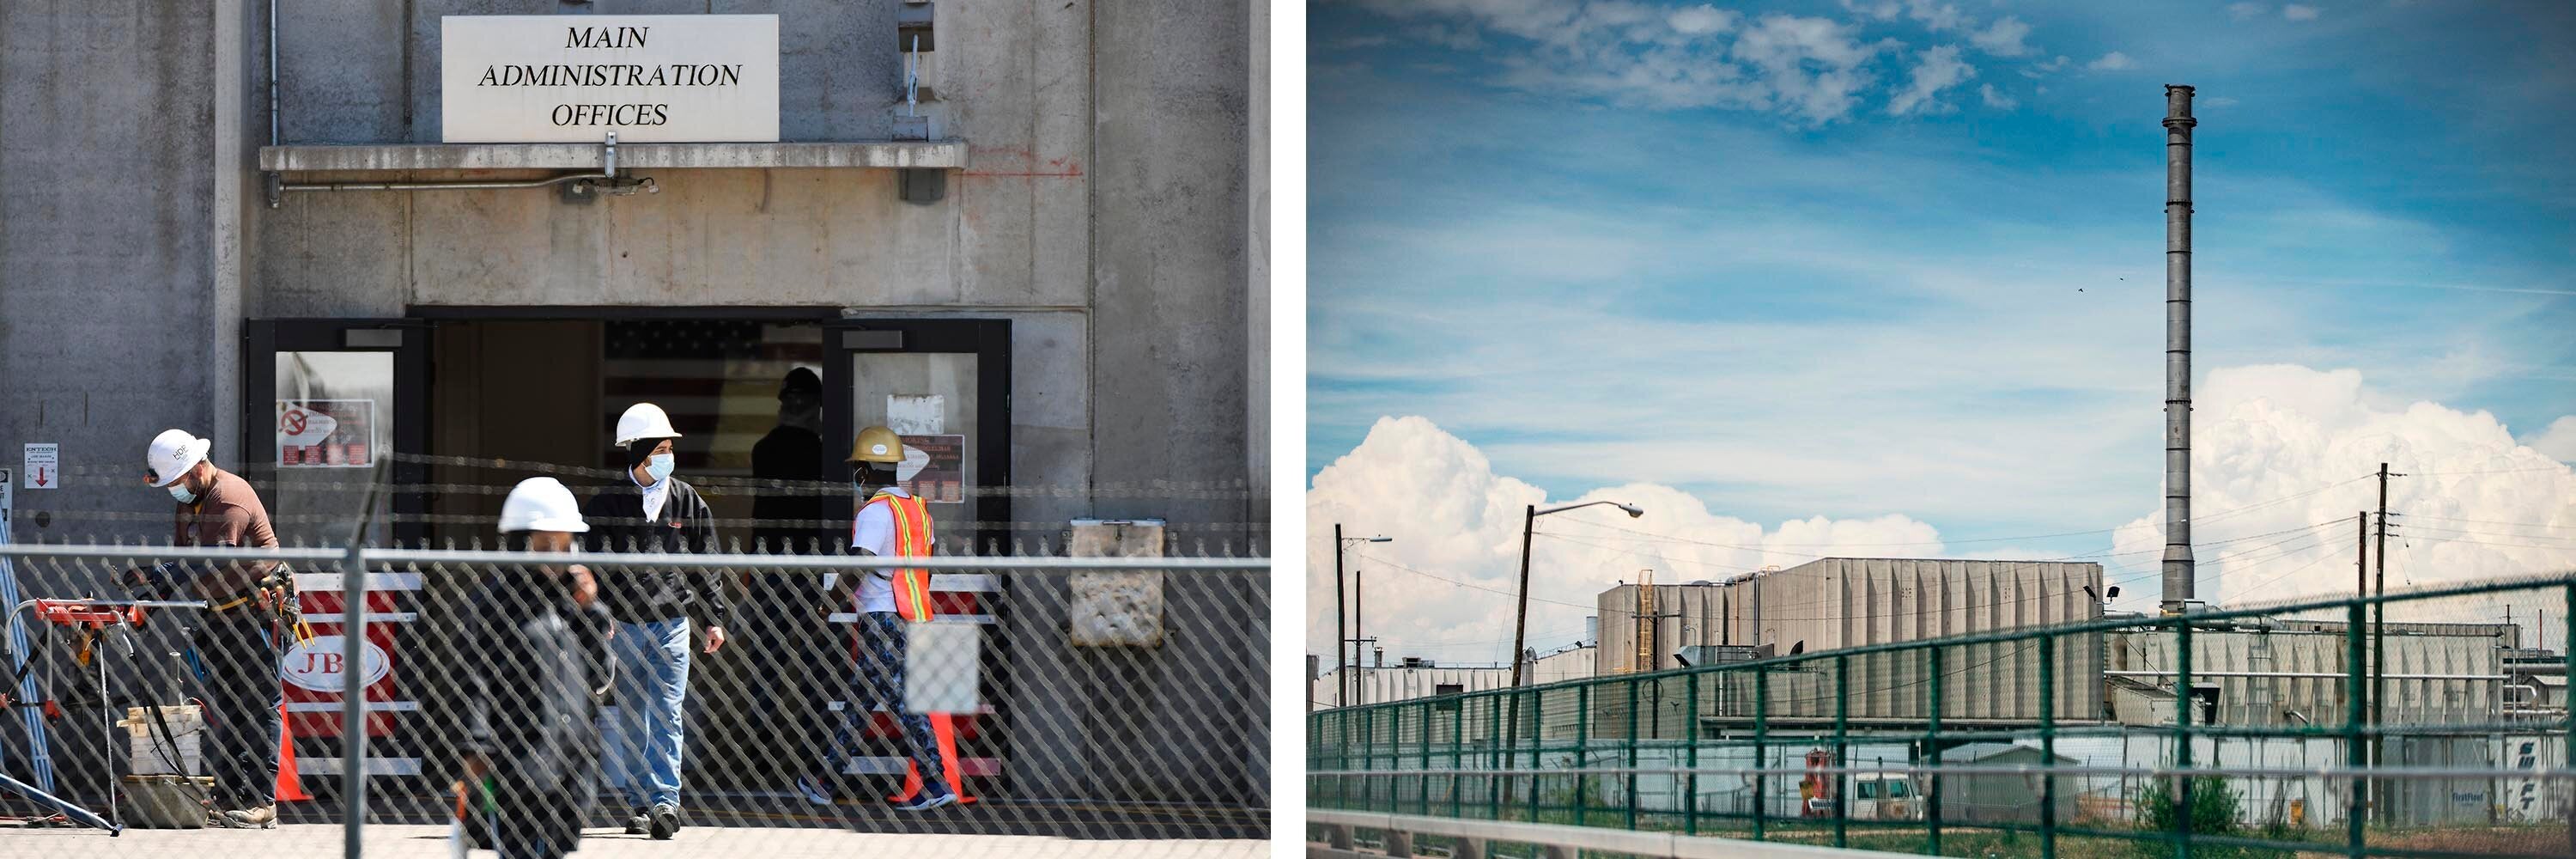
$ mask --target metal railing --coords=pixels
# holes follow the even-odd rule
[[[467,749],[489,739],[477,720],[510,717],[470,707],[498,678],[524,675],[547,659],[481,639],[501,588],[525,572],[587,568],[604,589],[641,570],[673,571],[734,596],[725,650],[702,648],[704,624],[681,621],[678,642],[697,662],[678,675],[687,691],[681,803],[691,826],[722,826],[726,838],[692,848],[702,855],[764,855],[827,828],[865,833],[1024,836],[1187,843],[1268,838],[1268,559],[1253,557],[879,557],[850,555],[570,553],[348,546],[255,549],[0,543],[0,569],[29,605],[11,616],[0,756],[0,816],[102,818],[110,827],[145,826],[134,795],[156,772],[178,778],[183,794],[219,770],[219,732],[111,720],[150,708],[203,704],[205,721],[223,725],[216,686],[225,676],[283,677],[280,714],[313,801],[280,803],[280,823],[341,827],[345,856],[402,851],[405,840],[447,832]],[[216,615],[191,595],[129,593],[124,571],[169,562],[204,569],[253,560],[287,563],[298,586],[268,641],[280,665],[223,665],[198,636]],[[899,657],[912,682],[898,691],[865,692],[867,617],[821,582],[904,568],[928,570],[935,620],[902,624],[915,651]],[[937,741],[973,803],[911,816],[862,799],[922,786],[904,742],[919,694],[972,702],[941,712]],[[602,725],[592,757],[618,757],[611,714],[635,704],[615,638],[592,664],[609,668],[589,699]],[[571,811],[597,838],[616,835],[629,809],[608,788]],[[224,803],[201,783],[180,800],[219,813]],[[335,679],[314,666],[346,667]]]
[[[2576,572],[2156,617],[2115,617],[2050,627],[2027,627],[1324,710],[1308,718],[1309,808],[1628,829],[1942,855],[2340,856],[2569,856],[2576,805],[2576,758],[2565,701],[2506,700],[2513,671],[2576,676],[2576,653],[2553,654],[2547,667],[2505,662],[2518,641],[2456,641],[2410,632],[2378,663],[2371,606],[2423,609],[2502,598],[2566,613],[2563,631],[2576,641]],[[2272,671],[2273,648],[2295,640],[2327,664]],[[2284,628],[2277,620],[2325,611],[2341,631]],[[2283,701],[2333,706],[2334,712],[2296,710]]]

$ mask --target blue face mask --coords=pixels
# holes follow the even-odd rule
[[[651,456],[648,460],[646,467],[647,474],[652,478],[653,482],[658,483],[670,477],[674,470],[675,464],[673,454],[663,453]]]
[[[183,480],[171,483],[167,488],[176,501],[183,504],[192,503],[196,500],[197,495],[188,489]]]

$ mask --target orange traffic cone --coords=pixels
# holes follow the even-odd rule
[[[959,805],[971,804],[977,799],[964,793],[962,787],[962,773],[958,761],[953,717],[946,713],[934,713],[929,716],[942,764],[944,779],[957,799]],[[888,797],[888,802],[910,802],[924,787],[917,764],[908,760],[906,779],[898,795]]]
[[[275,788],[275,799],[280,802],[295,801],[306,801],[313,798],[301,788],[299,773],[296,762],[291,725],[285,706],[282,702],[279,709],[281,721],[280,757]]]

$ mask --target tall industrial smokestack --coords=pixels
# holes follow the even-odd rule
[[[2169,84],[2166,88],[2167,204],[2167,310],[2168,322],[2165,467],[2166,545],[2162,560],[2162,612],[2178,615],[2194,597],[2195,566],[2190,540],[2190,391],[2192,159],[2193,118],[2191,109],[2194,87]]]

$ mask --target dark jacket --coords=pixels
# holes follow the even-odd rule
[[[826,499],[815,483],[822,479],[822,445],[818,434],[804,428],[782,424],[774,428],[752,447],[752,473],[755,479],[785,481],[790,485],[783,487],[762,486],[753,503],[755,550],[781,554],[806,554],[835,548],[825,510]]]
[[[521,567],[498,572],[468,603],[464,645],[484,658],[479,668],[462,673],[465,740],[459,751],[481,754],[489,763],[493,813],[488,820],[504,842],[518,844],[542,837],[559,847],[578,844],[580,829],[595,799],[599,753],[595,723],[597,692],[609,685],[608,616],[601,606],[577,607],[555,576]]]
[[[709,505],[685,482],[671,476],[672,487],[657,520],[645,522],[641,488],[628,481],[603,488],[584,505],[583,516],[590,528],[583,540],[585,551],[631,553],[720,553]],[[594,567],[602,602],[615,620],[628,623],[656,622],[690,615],[706,626],[727,626],[731,615],[724,588],[731,575],[726,570]]]

